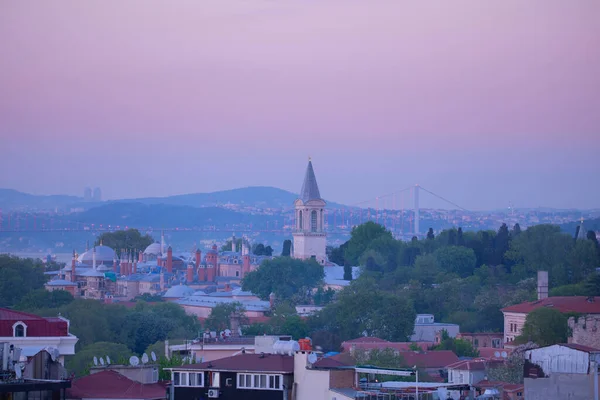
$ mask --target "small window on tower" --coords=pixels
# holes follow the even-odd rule
[[[315,210],[314,209],[311,213],[311,232],[317,232],[317,211]]]

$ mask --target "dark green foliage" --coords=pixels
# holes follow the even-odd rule
[[[569,334],[568,321],[568,316],[555,309],[543,307],[530,312],[527,316],[520,338],[520,342],[533,342],[542,347],[560,343],[567,343],[567,339]]]
[[[75,355],[66,357],[66,368],[77,376],[81,376],[89,374],[90,367],[94,365],[93,360],[94,357],[106,359],[108,355],[112,363],[116,363],[121,358],[128,360],[132,353],[124,344],[109,342],[95,342],[97,343],[90,344],[77,351]]]
[[[234,302],[232,303],[227,303],[219,304],[212,309],[209,317],[205,320],[204,327],[209,330],[219,332],[227,329],[231,329],[231,324],[232,318],[236,318],[238,321],[238,327],[247,324],[247,318],[245,314],[246,311],[243,305],[239,302]]]
[[[343,340],[359,337],[365,333],[369,336],[374,336],[392,341],[406,341],[413,331],[416,313],[409,301],[402,297],[378,289],[375,281],[361,278],[352,282],[350,286],[346,287],[337,294],[336,301],[328,305],[320,312],[312,318],[311,325],[320,327],[338,335]]]
[[[450,338],[446,330],[443,330],[440,344],[434,347],[433,350],[450,350],[454,352],[458,357],[479,357],[479,351],[473,347],[472,343],[466,340],[462,339]]]
[[[0,307],[8,307],[16,305],[25,296],[31,291],[43,288],[47,278],[44,274],[44,264],[40,261],[35,261],[31,259],[22,259],[15,257],[0,254]]]
[[[309,296],[310,290],[317,287],[324,277],[324,272],[323,267],[316,262],[311,260],[306,261],[285,257],[281,257],[270,260],[266,260],[257,270],[251,272],[244,277],[242,284],[244,289],[254,293],[264,300],[268,300],[269,296],[272,292],[280,299],[290,299],[296,302],[304,302]]]
[[[264,244],[257,244],[253,246],[253,251],[252,251],[254,255],[263,256],[272,256],[273,250],[270,246],[264,246]]]
[[[232,240],[227,240],[225,244],[221,246],[221,251],[231,251],[232,249]],[[235,251],[240,252],[241,252],[243,239],[241,238],[236,238],[236,240]]]
[[[121,254],[121,250],[125,250],[125,252],[133,252],[143,250],[148,246],[154,242],[153,238],[148,235],[143,235],[136,229],[130,229],[126,230],[122,230],[113,232],[106,232],[99,236],[94,245],[98,245],[101,243],[105,246],[107,246],[115,250],[115,251],[120,258]]]
[[[360,258],[374,240],[384,237],[391,239],[393,239],[392,234],[388,231],[383,226],[371,221],[363,224],[352,229],[351,237],[344,252],[344,259],[345,261],[343,265],[349,265],[353,266],[358,265]]]
[[[352,268],[351,266],[347,265],[348,266],[344,266],[344,274],[343,279],[349,281],[353,279]]]
[[[323,288],[319,287],[314,294],[313,297],[314,304],[318,306],[323,306],[328,304],[332,301],[333,301],[335,295],[335,291],[333,289],[329,288],[325,290]]]
[[[287,257],[291,256],[291,249],[292,241],[288,239],[285,239],[283,243],[283,247],[282,251],[281,256],[286,257]]]
[[[429,229],[427,233],[427,239],[432,240],[436,237],[435,236],[432,228],[429,228]]]
[[[45,289],[36,289],[38,290],[31,291],[26,294],[16,306],[17,309],[26,311],[30,310],[34,310],[42,308],[57,308],[71,303],[74,299],[72,295],[68,292],[63,290],[58,290],[50,292]]]
[[[457,231],[457,245],[460,246],[464,246],[465,242],[464,243],[464,238],[463,234],[462,227],[459,227]]]

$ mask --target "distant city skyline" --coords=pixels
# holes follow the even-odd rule
[[[600,141],[600,27],[600,2],[549,0],[480,2],[463,0],[433,5],[420,2],[337,0],[220,2],[216,0],[163,2],[152,0],[119,3],[91,0],[28,4],[16,1],[0,3],[0,92],[11,94],[0,98],[0,187],[36,194],[67,194],[81,196],[86,186],[102,187],[102,199],[130,198],[216,191],[248,186],[271,186],[299,193],[307,158],[311,155],[323,198],[351,205],[419,183],[469,210],[483,210],[513,207],[600,208],[599,162]],[[422,195],[422,207],[442,205]]]

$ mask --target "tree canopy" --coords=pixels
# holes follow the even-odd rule
[[[264,300],[268,300],[271,293],[273,293],[280,299],[289,299],[295,302],[303,300],[310,296],[310,291],[318,286],[324,277],[324,273],[323,266],[312,260],[305,261],[287,257],[281,257],[264,261],[259,268],[246,275],[242,281],[243,289],[252,292]]]
[[[106,232],[100,235],[96,240],[95,245],[99,245],[100,243],[113,249],[120,258],[122,249],[123,249],[127,252],[143,251],[143,250],[155,241],[150,235],[142,235],[137,229],[133,229],[121,230],[113,232]]]
[[[43,263],[40,261],[29,259],[23,259],[6,255],[0,254],[0,307],[9,307],[17,304],[32,291],[44,288],[47,278],[44,274],[45,269]]]
[[[542,347],[560,343],[566,343],[569,334],[568,321],[568,316],[555,309],[542,307],[531,312],[527,315],[526,320],[521,333],[520,338],[517,338],[519,342],[533,342]]]

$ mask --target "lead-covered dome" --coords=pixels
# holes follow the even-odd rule
[[[156,256],[161,254],[161,246],[159,242],[154,242],[156,243],[153,243],[146,248],[143,253],[149,255],[154,255]]]
[[[113,249],[107,246],[100,245],[94,247],[96,251],[96,263],[98,264],[105,263],[111,265],[116,255]],[[93,248],[79,255],[78,260],[79,262],[89,264],[91,265],[93,261]]]

